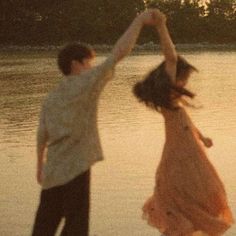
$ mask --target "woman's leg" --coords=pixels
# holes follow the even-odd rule
[[[89,217],[90,195],[90,169],[84,173],[80,175],[66,185],[65,189],[64,200],[64,205],[65,225],[61,235],[64,236],[89,236]]]
[[[55,235],[55,233],[62,217],[62,187],[55,187],[50,189],[44,190],[41,191],[40,202],[36,215],[33,229],[32,236],[51,236]]]

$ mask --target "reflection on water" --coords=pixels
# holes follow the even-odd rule
[[[157,231],[147,226],[141,218],[141,209],[143,202],[153,191],[155,170],[159,161],[164,141],[163,119],[159,114],[148,109],[136,101],[131,92],[133,84],[140,79],[161,60],[161,56],[151,55],[130,56],[117,67],[115,79],[107,85],[102,95],[99,106],[99,115],[98,120],[101,139],[106,160],[93,168],[92,185],[91,235],[114,236],[134,235],[141,236],[158,235]],[[36,163],[35,148],[35,133],[40,105],[46,93],[54,87],[60,78],[56,66],[54,57],[41,55],[28,55],[0,57],[0,104],[1,108],[0,119],[0,162],[1,170],[0,175],[1,181],[0,209],[2,216],[0,220],[0,235],[8,236],[29,235],[38,200],[39,188],[35,181],[35,167]],[[236,170],[235,146],[236,138],[236,105],[235,98],[236,86],[235,79],[236,69],[232,61],[236,61],[236,52],[213,52],[193,53],[187,52],[185,57],[201,71],[195,74],[190,82],[189,87],[198,94],[196,105],[203,105],[203,109],[193,109],[189,111],[198,127],[207,135],[213,138],[215,146],[209,152],[209,158],[219,172],[224,182],[233,211],[236,216]],[[224,235],[231,236],[236,234],[235,226]],[[99,57],[98,62],[105,58]]]

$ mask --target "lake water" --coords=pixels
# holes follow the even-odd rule
[[[118,65],[115,78],[106,87],[100,99],[98,124],[105,157],[105,161],[98,163],[93,167],[92,174],[91,236],[153,236],[160,235],[156,230],[149,227],[141,217],[141,210],[143,203],[153,190],[155,170],[159,162],[164,142],[164,132],[163,119],[160,114],[150,110],[138,103],[132,94],[131,89],[134,83],[139,80],[151,69],[163,59],[160,55],[147,54],[130,56]],[[43,53],[25,53],[9,54],[5,53],[0,56],[0,171],[1,186],[0,193],[0,236],[26,236],[30,234],[38,201],[40,189],[35,180],[36,153],[35,148],[35,135],[40,105],[47,92],[54,87],[60,79],[57,69],[54,55]],[[215,52],[205,51],[203,52],[184,52],[185,57],[200,70],[200,73],[195,73],[189,83],[189,88],[198,94],[194,104],[201,105],[202,109],[190,109],[189,112],[195,123],[205,135],[212,137],[215,146],[208,150],[209,158],[217,170],[225,185],[230,205],[236,217],[236,98],[236,52]],[[236,236],[236,226],[234,226],[224,235],[229,236]],[[104,56],[98,56],[96,63],[104,60]]]

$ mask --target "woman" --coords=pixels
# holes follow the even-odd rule
[[[137,83],[134,87],[134,94],[140,101],[145,103],[149,107],[161,112],[164,117],[165,121],[166,140],[161,160],[157,169],[154,193],[146,202],[143,207],[143,215],[150,225],[154,226],[167,236],[186,236],[199,235],[218,236],[223,234],[230,226],[233,222],[233,218],[230,210],[227,204],[227,199],[223,184],[220,179],[216,171],[207,158],[204,148],[204,146],[209,147],[213,145],[211,139],[204,137],[194,125],[186,112],[184,107],[187,103],[185,97],[194,98],[193,93],[184,88],[191,73],[197,70],[194,66],[190,65],[183,57],[177,55],[166,26],[166,18],[161,12],[157,18],[157,28],[165,60],[142,81]]]

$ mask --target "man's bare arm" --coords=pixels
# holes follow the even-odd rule
[[[38,144],[37,149],[37,165],[36,178],[38,183],[41,184],[42,182],[42,177],[43,179],[42,172],[44,160],[44,155],[46,147],[46,143],[44,144]]]
[[[141,30],[144,25],[154,25],[155,21],[154,16],[158,10],[154,9],[150,9],[143,12],[135,18],[131,24],[126,31],[120,38],[116,43],[113,49],[112,53],[114,56],[117,63],[119,61],[129,54],[135,45],[136,42]]]
[[[42,107],[41,113],[40,115],[39,124],[37,132],[37,157],[36,178],[38,183],[41,184],[42,182],[42,177],[43,179],[42,172],[45,155],[45,152],[47,144],[48,136],[45,122],[44,111],[44,107]]]

